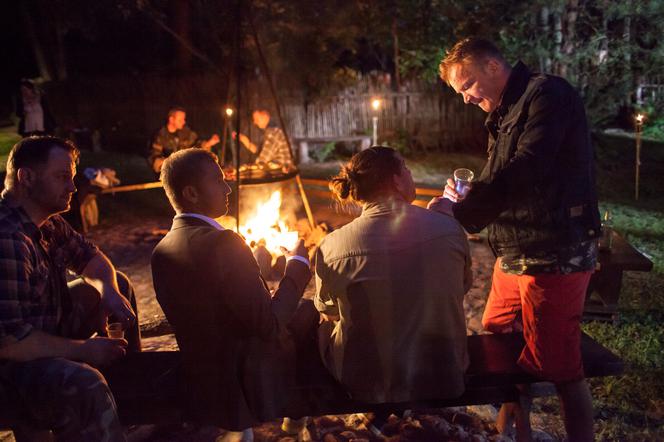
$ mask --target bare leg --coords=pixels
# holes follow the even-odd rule
[[[516,388],[520,389],[521,394],[518,402],[503,403],[497,417],[496,426],[499,433],[509,436],[512,436],[514,424],[516,428],[515,439],[519,442],[530,442],[532,439],[532,435],[530,421],[531,399],[528,385],[520,385]]]
[[[584,379],[570,383],[556,384],[556,388],[561,402],[565,426],[569,442],[590,442],[594,440],[593,429],[593,418],[592,397],[588,385]]]

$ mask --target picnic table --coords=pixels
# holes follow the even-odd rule
[[[612,230],[611,248],[607,250],[600,250],[597,269],[591,278],[587,293],[584,313],[587,318],[594,319],[617,319],[618,304],[624,271],[651,271],[654,263],[646,256],[634,247],[616,231]]]

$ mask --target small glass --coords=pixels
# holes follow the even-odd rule
[[[455,186],[455,190],[461,198],[465,198],[472,186],[472,182],[474,177],[474,173],[472,170],[465,168],[460,168],[455,170],[453,174],[454,178]]]
[[[110,323],[107,328],[107,333],[109,338],[118,339],[124,339],[124,327],[122,323],[116,322],[114,323]]]

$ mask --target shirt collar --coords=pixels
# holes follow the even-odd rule
[[[216,229],[221,231],[225,230],[217,221],[207,216],[201,214],[195,213],[180,213],[175,216],[174,219],[179,219],[185,217],[191,217],[199,219],[207,223]]]

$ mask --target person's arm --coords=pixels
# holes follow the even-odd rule
[[[49,220],[53,223],[54,235],[54,242],[52,246],[58,248],[62,255],[68,269],[81,276],[100,293],[101,300],[100,316],[97,320],[97,327],[99,331],[105,331],[106,324],[108,316],[112,314],[116,319],[127,327],[135,321],[135,315],[131,308],[129,301],[119,293],[115,268],[108,258],[93,244],[82,235],[76,231],[63,219],[59,216],[54,216]]]
[[[223,287],[225,295],[222,301],[226,308],[230,310],[241,328],[240,332],[247,336],[257,336],[263,339],[269,339],[277,334],[278,329],[286,326],[296,308],[310,275],[309,270],[304,263],[293,260],[288,262],[285,275],[280,284],[279,288],[272,298],[260,274],[260,270],[250,249],[241,238],[232,232],[224,232],[225,237],[223,247],[216,247],[220,255],[219,262],[228,262],[228,266],[223,269]],[[230,253],[233,259],[227,258]]]
[[[327,266],[324,260],[323,254],[320,247],[319,247],[316,253],[315,264],[315,272],[316,292],[314,298],[314,304],[324,320],[329,321],[336,321],[340,319],[339,309],[332,288],[333,281],[334,276]]]
[[[551,167],[556,164],[556,158],[559,153],[561,145],[569,127],[573,102],[570,92],[562,94],[554,85],[544,84],[534,95],[528,109],[528,118],[518,142],[516,152],[507,165],[496,172],[491,180],[476,182],[464,200],[451,206],[456,219],[471,233],[477,233],[489,224],[508,208],[521,201],[528,193],[524,191],[545,181],[554,173],[559,173]]]
[[[35,278],[38,270],[33,267],[31,258],[34,254],[29,244],[18,238],[5,236],[0,238],[0,248],[3,252],[3,264],[0,268],[0,360],[26,361],[48,357],[62,357],[86,362],[96,365],[102,365],[124,354],[125,341],[100,338],[85,340],[73,340],[52,335],[35,329],[25,316],[32,303],[32,292],[34,288],[29,282]]]
[[[164,150],[163,143],[161,137],[159,133],[157,133],[154,138],[150,146],[150,151],[148,157],[148,162],[152,168],[155,173],[159,173],[161,169],[163,162],[165,158],[163,154]]]
[[[114,339],[102,337],[96,337],[84,340],[75,340],[48,334],[38,330],[32,330],[28,335],[21,339],[11,338],[6,340],[4,345],[0,349],[0,360],[11,360],[20,362],[43,358],[60,357],[67,359],[85,362],[97,367],[105,365],[112,361],[125,355],[127,343],[124,339]]]
[[[217,134],[213,134],[208,140],[202,142],[201,144],[201,148],[205,150],[211,150],[211,148],[220,142],[220,138]]]
[[[258,151],[258,148],[245,134],[232,132],[234,133],[232,134],[234,139],[237,137],[242,145],[255,155]]]
[[[113,315],[116,319],[127,327],[135,321],[136,317],[128,300],[120,294],[117,282],[117,278],[115,268],[108,258],[99,250],[96,255],[90,260],[81,273],[87,283],[97,289],[101,296],[101,311],[104,317],[98,318],[98,330],[105,329],[108,316]]]

